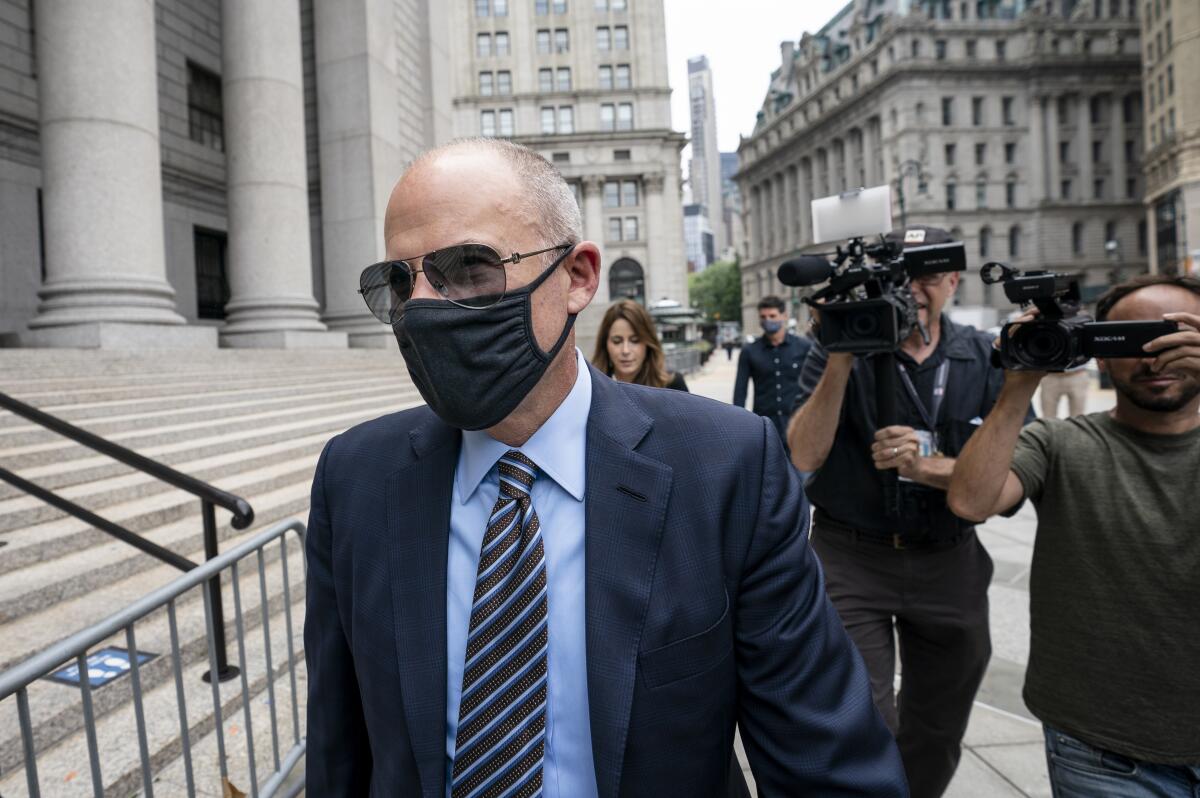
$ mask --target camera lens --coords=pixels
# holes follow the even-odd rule
[[[1063,365],[1069,357],[1070,347],[1070,334],[1056,323],[1038,323],[1034,322],[1022,326],[1012,340],[1013,352],[1023,364],[1035,368],[1052,368]]]
[[[857,338],[865,338],[878,336],[880,333],[880,321],[877,314],[870,312],[859,312],[851,315],[849,319],[848,329],[851,336]]]

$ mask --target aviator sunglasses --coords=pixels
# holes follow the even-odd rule
[[[506,264],[515,264],[524,259],[549,252],[570,249],[575,245],[566,243],[527,253],[516,253],[503,257],[491,247],[483,244],[468,243],[446,247],[415,258],[383,261],[369,266],[361,272],[359,292],[373,315],[383,323],[392,324],[402,315],[405,304],[412,296],[417,273],[424,273],[431,286],[441,297],[458,306],[473,309],[484,309],[499,303],[506,294]]]

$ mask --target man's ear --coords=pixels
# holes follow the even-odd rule
[[[601,264],[600,253],[597,245],[590,241],[582,241],[574,247],[573,251],[564,259],[562,266],[569,278],[567,303],[568,301],[568,314],[578,314],[590,303],[598,289]]]

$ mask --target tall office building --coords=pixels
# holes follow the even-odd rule
[[[720,157],[720,165],[722,193],[722,229],[725,245],[719,255],[720,259],[733,260],[743,249],[742,242],[744,238],[742,198],[735,177],[738,170],[738,157],[736,152],[721,152]]]
[[[753,134],[740,143],[738,180],[746,206],[747,241],[743,250],[744,319],[751,320],[758,297],[782,290],[774,275],[780,262],[801,252],[826,249],[813,243],[809,201],[860,186],[892,184],[896,227],[906,220],[944,227],[968,245],[969,268],[957,295],[960,303],[1010,308],[1001,291],[980,282],[977,268],[989,260],[1009,261],[1020,267],[1083,273],[1085,291],[1094,296],[1115,278],[1147,269],[1149,240],[1142,203],[1142,106],[1139,28],[1134,0],[978,0],[853,0],[819,32],[781,44],[781,66],[774,71]]]
[[[1195,79],[1200,73],[1200,3],[1181,0],[1143,0],[1141,7],[1142,25],[1144,95],[1146,99],[1145,167],[1147,218],[1150,229],[1150,260],[1152,269],[1162,272],[1200,274],[1200,82]]]
[[[722,225],[722,188],[720,154],[718,146],[712,73],[706,55],[688,59],[688,83],[691,129],[691,155],[689,171],[689,179],[694,203],[703,206],[715,238],[715,251],[719,253],[724,249],[727,240]]]
[[[576,324],[579,345],[588,353],[604,309],[612,299],[628,297],[647,305],[664,298],[688,304],[679,163],[685,136],[671,129],[663,5],[661,0],[483,0],[461,1],[450,6],[450,29],[455,32],[450,47],[453,126],[455,136],[503,136],[528,145],[552,161],[569,181],[583,209],[585,236],[601,244],[604,267],[599,293]]]
[[[359,270],[383,257],[383,214],[389,191],[408,158],[450,135],[449,93],[445,90],[448,41],[444,4],[415,0],[223,2],[219,0],[0,1],[0,344],[90,347],[238,347],[387,346],[392,332],[371,318],[357,293]]]

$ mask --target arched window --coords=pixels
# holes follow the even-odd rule
[[[644,274],[642,267],[635,260],[628,258],[621,258],[614,263],[610,270],[609,285],[610,301],[615,301],[628,298],[636,301],[640,304],[645,304],[645,297]]]
[[[1009,257],[1016,260],[1020,255],[1020,246],[1021,232],[1019,226],[1014,225],[1009,229],[1008,240]]]
[[[991,240],[991,228],[986,226],[980,229],[979,234],[979,254],[982,259],[990,256]]]

